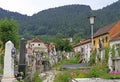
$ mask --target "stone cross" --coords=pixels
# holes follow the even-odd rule
[[[8,41],[5,45],[5,50],[4,63],[4,70],[3,77],[1,82],[15,82],[14,71],[14,59],[12,55],[13,55],[12,52],[13,47],[14,49],[14,44],[10,41]]]

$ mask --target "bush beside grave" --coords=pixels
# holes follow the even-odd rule
[[[36,72],[34,73],[33,82],[42,82],[42,80],[39,76],[39,72]]]

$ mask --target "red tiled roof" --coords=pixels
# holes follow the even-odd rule
[[[34,42],[41,42],[39,38],[35,38],[31,41]]]
[[[118,33],[114,35],[111,39],[111,41],[120,40],[120,33]]]
[[[50,50],[54,48],[54,45],[52,44],[47,45],[49,44],[45,44],[45,46],[46,46],[48,50]]]
[[[113,28],[116,23],[116,22],[112,24],[111,24],[99,29],[94,35],[94,37],[95,37],[108,33],[110,29],[111,30]]]

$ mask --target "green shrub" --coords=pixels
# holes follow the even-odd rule
[[[30,76],[26,76],[24,80],[24,82],[30,82],[31,79]]]
[[[120,57],[120,45],[118,48],[118,53]]]
[[[116,57],[115,56],[115,49],[114,51],[115,47],[116,46],[112,46],[112,58]]]
[[[96,66],[92,66],[90,70],[88,70],[88,72],[87,77],[91,78],[92,77],[99,78],[97,77],[102,78],[104,78],[104,75],[106,78],[108,71],[108,69],[106,59],[101,60],[103,61],[97,63]]]
[[[93,77],[97,78],[103,75],[104,74],[103,70],[102,70],[97,66],[93,66],[88,72],[87,77],[92,78]]]
[[[109,46],[105,48],[105,57],[106,61],[108,61],[110,48]]]
[[[42,59],[45,61],[49,61],[49,59],[50,58],[46,57]]]
[[[66,58],[64,54],[62,54],[62,60],[65,60]]]
[[[97,55],[96,50],[94,50],[91,55],[90,58],[89,63],[88,61],[88,65],[90,65],[91,66],[96,64],[96,53]]]
[[[3,74],[3,70],[0,69],[0,74]]]
[[[4,54],[0,54],[0,66],[4,66]]]
[[[112,75],[108,74],[107,77],[107,79],[120,79],[120,74],[116,74]]]
[[[63,71],[55,76],[55,78],[54,82],[68,82],[68,79],[81,78],[85,78],[86,77],[86,73],[83,72],[77,69],[75,70],[67,70]],[[70,76],[71,71],[72,72],[75,74],[72,76]]]
[[[76,60],[76,58],[72,58],[68,60],[64,60],[63,59],[62,64],[75,64],[79,61]]]
[[[56,75],[55,78],[54,82],[68,82],[68,80],[70,77],[69,72],[67,71],[63,71],[65,72],[62,72]]]
[[[42,80],[39,76],[39,72],[36,72],[34,73],[33,82],[42,82]]]

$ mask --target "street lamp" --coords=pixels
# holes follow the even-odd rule
[[[95,16],[90,16],[87,18],[89,18],[91,26],[91,37],[92,43],[91,48],[93,45],[93,28]]]

